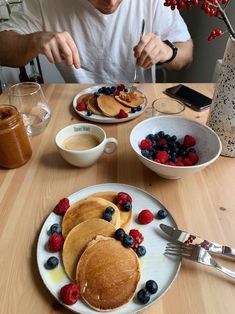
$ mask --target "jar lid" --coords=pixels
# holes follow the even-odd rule
[[[4,105],[0,105],[0,129],[3,128],[7,127],[5,126],[10,126],[16,122],[19,116],[19,113],[15,106],[7,105],[2,104]]]

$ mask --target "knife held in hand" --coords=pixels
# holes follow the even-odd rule
[[[220,254],[234,258],[235,258],[235,249],[234,249],[230,247],[213,242],[208,240],[204,240],[201,238],[197,236],[191,234],[185,231],[182,231],[178,229],[164,224],[160,224],[160,226],[161,230],[171,237],[173,241],[176,241],[187,244],[192,244],[199,245],[211,253]]]

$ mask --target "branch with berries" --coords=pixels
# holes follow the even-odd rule
[[[169,7],[173,10],[177,9],[179,10],[186,9],[190,9],[194,6],[199,6],[199,2],[200,3],[200,7],[204,12],[210,16],[215,17],[222,20],[225,23],[227,30],[234,39],[235,39],[235,32],[231,24],[225,11],[226,8],[230,0],[164,0],[164,6]],[[210,41],[224,34],[227,31],[223,31],[217,28],[212,30],[208,37],[208,41]]]

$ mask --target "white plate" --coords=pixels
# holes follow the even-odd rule
[[[136,218],[139,212],[144,209],[150,209],[155,215],[159,209],[166,209],[159,201],[149,194],[142,190],[132,186],[121,184],[111,183],[89,186],[77,192],[68,197],[71,204],[94,193],[103,191],[126,192],[133,198],[133,221],[130,229],[134,228],[139,229],[144,236],[144,240],[143,244],[146,248],[146,255],[140,259],[141,267],[141,278],[138,286],[138,290],[144,287],[146,281],[151,279],[156,281],[158,285],[158,292],[154,295],[152,295],[149,303],[141,306],[135,298],[130,302],[122,307],[114,311],[104,313],[121,314],[132,314],[137,312],[150,305],[161,297],[169,288],[176,277],[180,268],[181,263],[179,260],[169,259],[163,255],[167,241],[158,225],[162,222],[173,227],[178,227],[168,210],[168,216],[162,220],[155,219],[150,224],[142,225],[136,223]],[[37,247],[37,261],[40,274],[44,283],[49,290],[59,302],[58,294],[62,286],[70,282],[64,271],[60,253],[51,253],[46,250],[46,245],[49,238],[49,229],[52,224],[61,222],[61,217],[52,212],[43,224],[39,237]],[[88,306],[80,299],[77,303],[71,306],[63,305],[76,313],[87,314],[97,314],[98,312]],[[48,258],[53,255],[59,257],[59,266],[52,270],[47,270],[44,265]]]
[[[87,116],[87,112],[85,111],[78,111],[76,108],[77,103],[77,99],[82,95],[89,93],[93,93],[98,91],[98,89],[104,86],[109,87],[113,86],[110,84],[101,84],[103,85],[99,85],[93,86],[83,90],[74,97],[73,102],[73,107],[76,113],[77,113],[83,118],[90,121],[101,123],[118,123],[128,121],[134,119],[143,113],[146,107],[147,103],[147,100],[145,95],[144,97],[144,101],[142,105],[141,104],[142,108],[141,110],[134,113],[128,113],[128,117],[120,119],[112,117],[108,117],[104,115],[102,115],[92,114],[91,116]],[[138,91],[142,93],[139,89]]]

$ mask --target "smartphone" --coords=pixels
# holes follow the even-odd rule
[[[203,94],[196,91],[184,85],[180,84],[167,89],[163,92],[167,95],[177,99],[184,103],[187,106],[196,111],[201,111],[209,107],[212,101],[212,99],[208,97]]]

